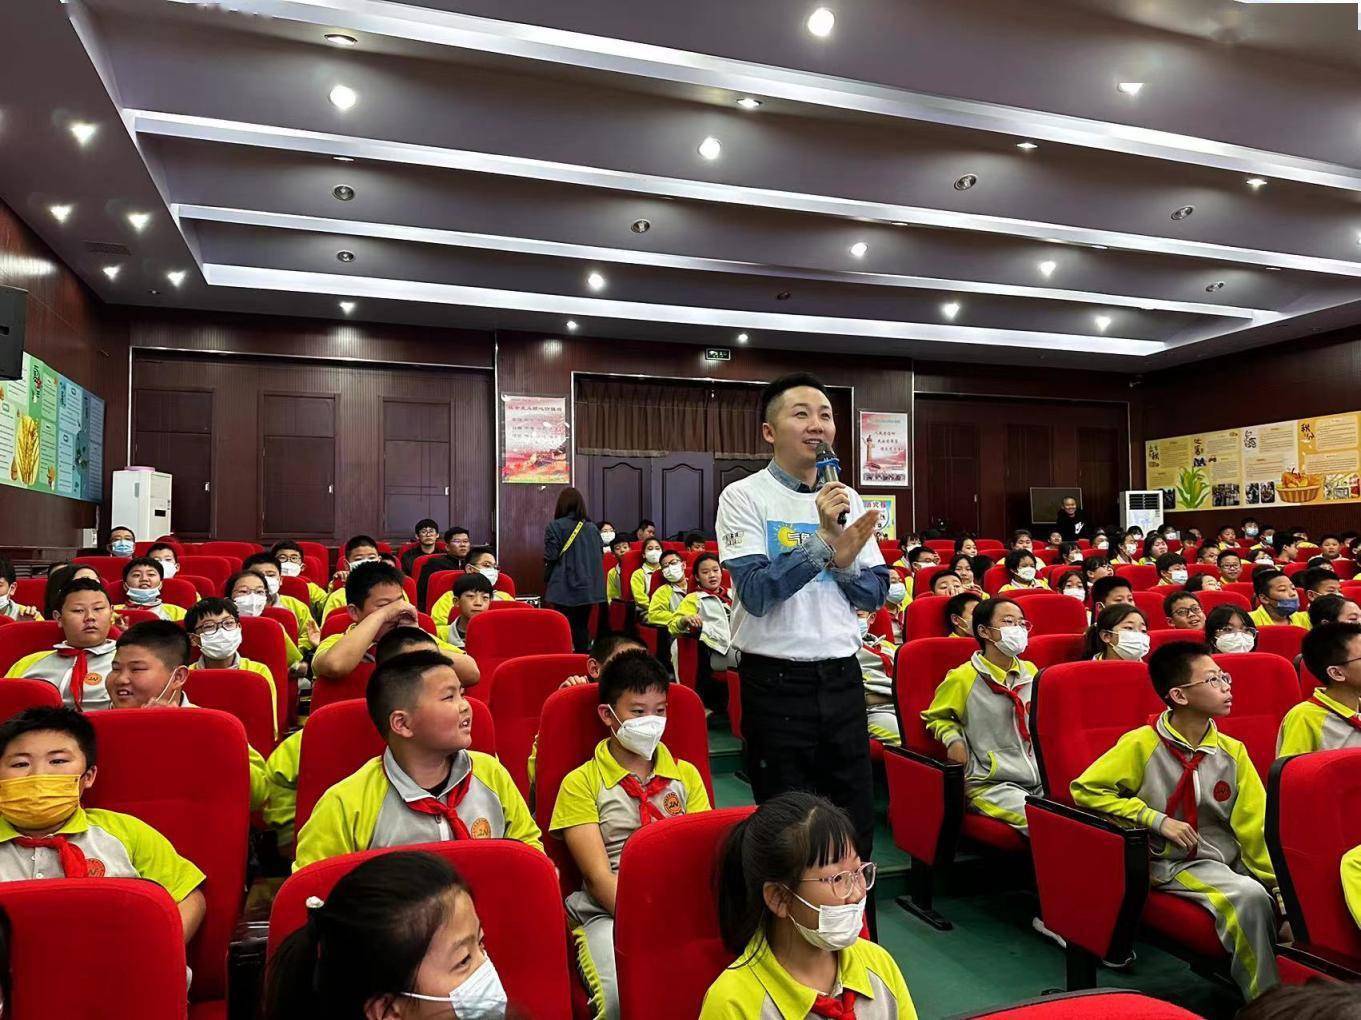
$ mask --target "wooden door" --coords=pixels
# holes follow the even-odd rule
[[[632,534],[641,518],[652,516],[651,492],[652,458],[642,457],[596,455],[578,455],[578,478],[586,479],[586,487],[583,491],[588,508],[596,521],[611,521],[618,534]]]
[[[711,453],[684,452],[652,458],[651,503],[657,536],[670,539],[690,531],[698,531],[712,537],[716,510],[716,497],[714,491],[714,459]]]
[[[926,475],[918,481],[925,509],[924,528],[943,520],[949,534],[980,531],[980,446],[978,425],[971,422],[932,421],[926,424]]]
[[[150,466],[172,475],[172,525],[177,533],[186,537],[209,537],[213,531],[212,473],[213,469],[212,444],[213,396],[211,391],[163,389],[136,389],[133,401],[133,464]],[[138,539],[154,539],[154,535],[138,535]]]
[[[1006,509],[1005,530],[1006,535],[1016,529],[1033,527],[1029,493],[1030,487],[1045,487],[1054,485],[1054,430],[1050,425],[1009,423],[1006,428],[1006,454],[1004,477]]]
[[[427,517],[438,521],[442,529],[450,525],[450,404],[386,399],[383,403],[383,456],[381,468],[383,491],[383,517],[381,526],[384,536],[396,539],[410,539],[414,523]]]
[[[336,399],[334,395],[261,394],[261,537],[330,537],[335,532],[336,428]]]
[[[1099,522],[1118,520],[1116,501],[1120,489],[1118,470],[1121,448],[1120,432],[1117,428],[1081,427],[1077,431],[1078,459],[1078,484],[1083,490],[1083,505],[1088,520]]]

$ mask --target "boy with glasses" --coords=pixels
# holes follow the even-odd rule
[[[1277,753],[1279,757],[1316,751],[1361,746],[1361,626],[1353,623],[1322,623],[1305,636],[1302,647],[1303,659],[1311,674],[1325,686],[1316,688],[1309,699],[1291,709],[1284,718],[1278,738]]]
[[[1194,594],[1183,592],[1174,592],[1164,599],[1163,610],[1173,629],[1203,630],[1205,623],[1205,612]]]

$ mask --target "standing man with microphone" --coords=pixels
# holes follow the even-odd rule
[[[792,788],[817,792],[847,810],[856,829],[861,857],[869,858],[873,835],[873,785],[863,681],[856,656],[862,642],[855,610],[876,611],[885,601],[890,573],[874,540],[878,511],[866,511],[860,495],[828,474],[837,429],[824,384],[812,374],[796,373],[772,381],[762,391],[763,439],[773,446],[773,459],[766,469],[728,486],[720,496],[716,525],[721,561],[733,579],[732,645],[742,652],[739,667],[746,769],[758,804]],[[819,482],[819,459],[825,468]]]

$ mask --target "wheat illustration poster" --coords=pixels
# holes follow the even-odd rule
[[[87,501],[98,501],[102,496],[102,451],[105,402],[62,376],[39,359],[24,354],[21,379],[0,381],[0,483]]]

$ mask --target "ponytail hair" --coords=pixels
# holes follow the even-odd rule
[[[731,830],[720,853],[716,879],[720,929],[725,946],[740,958],[733,966],[744,965],[743,952],[756,936],[767,940],[773,917],[765,901],[764,887],[768,882],[791,889],[796,886],[805,870],[836,862],[857,849],[856,833],[846,813],[822,797],[800,791],[792,791],[769,800]]]
[[[266,981],[265,1020],[363,1020],[366,1006],[377,997],[400,995],[411,990],[432,938],[446,919],[454,893],[470,891],[461,876],[442,857],[420,852],[393,852],[369,859],[339,879],[324,903],[308,908],[308,923],[287,937],[270,962]]]
[[[1127,617],[1138,614],[1147,623],[1147,617],[1137,606],[1129,603],[1117,603],[1105,607],[1087,630],[1084,639],[1083,658],[1089,660],[1100,656],[1104,658],[1106,645],[1101,636],[1102,632],[1111,631]]]

